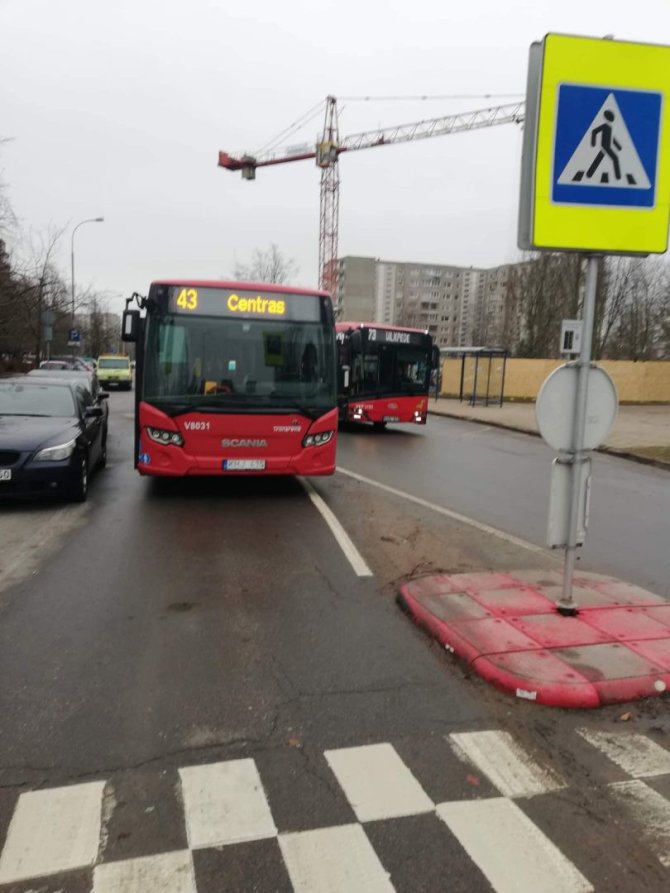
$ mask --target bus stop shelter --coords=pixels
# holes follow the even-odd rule
[[[508,348],[490,347],[441,348],[440,354],[443,359],[461,359],[459,398],[461,402],[467,401],[471,405],[503,405],[506,365],[509,354]]]

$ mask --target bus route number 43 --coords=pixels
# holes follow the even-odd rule
[[[198,293],[196,289],[190,288],[191,289],[182,288],[176,300],[176,303],[179,308],[186,310],[193,310],[197,309],[198,303]]]

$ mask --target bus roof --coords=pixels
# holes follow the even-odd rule
[[[188,287],[203,288],[220,288],[256,291],[313,296],[331,297],[327,292],[316,289],[307,289],[284,284],[248,282],[223,280],[169,279],[152,280],[151,286],[162,286]]]
[[[345,331],[353,329],[368,328],[372,328],[391,331],[405,332],[421,334],[429,334],[428,330],[403,326],[398,326],[387,324],[371,322],[340,321],[336,323],[336,331]]]

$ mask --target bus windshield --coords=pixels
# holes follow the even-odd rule
[[[419,395],[427,393],[429,388],[430,364],[430,353],[425,347],[399,346],[372,343],[368,343],[364,352],[358,359],[361,365],[354,377],[359,393],[372,395],[395,394]]]
[[[314,417],[333,408],[336,404],[334,341],[332,327],[324,323],[281,320],[238,319],[157,313],[150,314],[147,320],[143,399],[156,404],[170,414],[192,410],[221,412],[257,411],[265,407],[273,411],[298,410]]]

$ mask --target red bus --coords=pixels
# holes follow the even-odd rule
[[[424,330],[372,323],[342,322],[336,324],[338,348],[338,402],[341,422],[372,422],[376,428],[384,428],[388,422],[426,424],[428,399],[432,369],[439,366],[439,349],[433,345],[431,334]]]
[[[153,281],[147,297],[134,296],[127,301],[122,330],[123,341],[136,341],[135,465],[140,474],[166,476],[205,475],[328,475],[334,473],[337,429],[336,350],[332,301],[327,293],[278,285],[182,280]],[[140,310],[127,307],[135,297]]]

